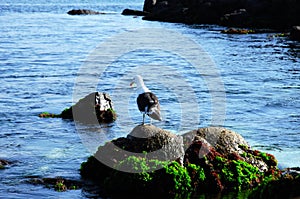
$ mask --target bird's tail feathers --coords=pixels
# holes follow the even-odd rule
[[[161,118],[160,111],[158,109],[154,108],[151,108],[153,109],[149,109],[151,110],[147,113],[149,117],[151,117],[153,119],[157,120],[162,121],[162,116]]]

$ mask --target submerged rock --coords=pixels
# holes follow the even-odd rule
[[[256,33],[254,30],[244,29],[228,28],[230,29],[222,30],[221,33],[228,34],[252,34]]]
[[[26,177],[29,178],[31,178],[27,180],[27,182],[34,185],[42,185],[48,188],[53,189],[56,191],[61,192],[69,190],[75,190],[80,189],[83,185],[84,184],[80,181],[62,178],[63,177],[48,178],[30,177]]]
[[[113,103],[108,93],[95,92],[88,95],[82,99],[80,100],[74,105],[62,111],[61,114],[53,114],[46,112],[39,114],[39,118],[40,117],[52,118],[57,117],[65,119],[73,119],[79,122],[84,124],[88,124],[107,123],[115,121],[117,116],[115,112],[113,107]]]
[[[6,165],[8,165],[12,163],[8,161],[3,159],[0,159],[0,169],[4,169]]]
[[[106,13],[91,10],[81,9],[74,9],[67,12],[69,13],[67,14],[72,15],[93,15],[104,14]]]

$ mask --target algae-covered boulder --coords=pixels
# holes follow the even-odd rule
[[[248,198],[251,199],[263,198],[264,199],[272,199],[293,198],[300,198],[300,168],[288,168],[283,171],[283,173],[279,178],[275,180],[271,180],[261,184],[250,194]]]
[[[107,142],[104,146],[100,146],[94,156],[90,157],[88,162],[83,165],[86,167],[91,166],[97,170],[94,166],[96,167],[100,166],[106,169],[110,168],[115,169],[117,165],[119,165],[118,169],[127,172],[133,172],[137,173],[143,170],[134,170],[130,167],[120,166],[119,163],[129,157],[133,156],[145,158],[149,160],[153,159],[161,161],[169,161],[176,160],[182,163],[184,153],[182,137],[171,133],[165,130],[159,128],[152,125],[138,125],[126,136],[128,137],[123,137]],[[81,170],[83,175],[89,177],[90,171]],[[91,177],[94,179],[96,171],[91,173]]]
[[[277,161],[272,155],[255,150],[251,150],[248,144],[242,136],[228,129],[217,127],[209,127],[207,128],[202,128],[195,130],[183,135],[186,147],[188,147],[186,151],[184,161],[185,165],[194,164],[199,166],[204,169],[205,175],[211,191],[234,190],[238,190],[249,189],[257,186],[266,179],[277,179],[280,175],[280,171],[277,167]]]
[[[233,191],[250,190],[272,180],[280,179],[281,172],[277,167],[277,161],[272,155],[251,149],[242,136],[230,130],[224,128],[214,127],[203,128],[186,133],[182,137],[151,125],[141,125],[134,128],[128,136],[107,142],[104,146],[100,146],[94,156],[89,157],[87,162],[82,163],[80,171],[83,178],[90,180],[104,188],[108,195],[123,194],[130,195],[134,194],[143,195],[158,195],[163,196],[168,195],[184,197],[193,193],[206,193],[226,191]],[[183,154],[184,158],[182,163]]]
[[[74,105],[64,110],[59,114],[53,114],[46,112],[40,114],[39,117],[57,117],[65,119],[73,119],[78,122],[85,124],[89,124],[106,123],[112,122],[117,119],[116,118],[117,116],[115,112],[113,107],[113,103],[109,94],[100,92],[93,92],[95,93],[91,93],[80,100]]]
[[[80,171],[83,178],[88,179],[99,185],[105,186],[105,190],[111,194],[117,189],[119,194],[126,193],[141,193],[148,192],[164,194],[173,193],[185,186],[184,177],[189,178],[186,170],[181,166],[184,154],[182,137],[176,135],[152,125],[139,125],[134,128],[128,136],[116,139],[106,143],[104,146],[100,146],[94,156],[90,156],[86,162],[82,163]],[[179,173],[182,172],[179,176],[182,186],[177,186],[177,188],[170,184],[170,183],[174,177],[174,170]],[[163,186],[172,186],[169,188],[164,190]],[[186,187],[191,187],[188,183]],[[154,186],[156,191],[154,192],[153,191]],[[158,175],[158,170],[160,170]]]

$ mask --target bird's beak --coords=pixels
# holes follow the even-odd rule
[[[134,87],[136,85],[135,82],[131,82],[130,85],[130,87]]]

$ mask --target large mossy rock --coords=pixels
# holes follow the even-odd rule
[[[107,142],[104,146],[100,146],[94,156],[91,156],[87,162],[83,164],[86,167],[91,167],[94,172],[90,173],[89,170],[82,169],[81,172],[83,176],[94,178],[99,178],[94,175],[99,172],[99,177],[102,176],[102,169],[108,170],[113,169],[111,170],[117,169],[122,171],[136,173],[144,171],[145,170],[134,170],[130,167],[120,166],[120,162],[125,161],[128,157],[133,156],[140,158],[145,158],[149,160],[168,161],[175,160],[182,163],[184,153],[182,137],[171,133],[165,130],[159,128],[152,125],[138,125],[126,136],[128,137],[123,137]]]
[[[263,183],[252,192],[251,193],[248,197],[248,199],[255,199],[259,198],[268,199],[281,199],[283,198],[292,199],[300,198],[300,168],[296,168],[297,172],[293,171],[293,167],[285,170],[283,174],[276,180],[271,180],[264,183]]]
[[[181,137],[164,130],[151,125],[138,125],[125,137],[119,138],[106,143],[104,146],[100,146],[94,156],[90,156],[86,162],[82,163],[80,171],[83,178],[91,180],[96,184],[104,186],[106,191],[111,195],[116,194],[115,190],[118,190],[118,194],[128,194],[132,193],[139,194],[145,193],[152,194],[165,194],[174,193],[182,189],[190,191],[189,176],[186,170],[181,166],[184,155],[183,142]],[[175,186],[173,179],[178,177],[182,186]]]
[[[207,182],[210,186],[210,191],[237,190],[250,189],[257,186],[265,180],[274,179],[278,178],[281,172],[277,167],[277,161],[273,155],[272,155],[255,150],[251,150],[248,144],[241,135],[227,129],[219,127],[210,127],[206,128],[202,128],[187,133],[183,135],[186,148],[186,151],[184,161],[185,165],[194,164],[204,169]]]
[[[281,172],[277,167],[277,161],[272,155],[251,149],[242,136],[228,129],[216,127],[201,128],[187,133],[181,137],[151,125],[141,125],[134,128],[130,134],[125,138],[120,138],[111,141],[99,147],[95,155],[88,158],[87,162],[82,163],[80,171],[83,178],[91,180],[95,183],[104,187],[108,195],[120,194],[173,195],[183,197],[192,193],[207,193],[225,191],[234,191],[249,190],[280,178]],[[184,154],[184,158],[183,165],[181,160]]]

